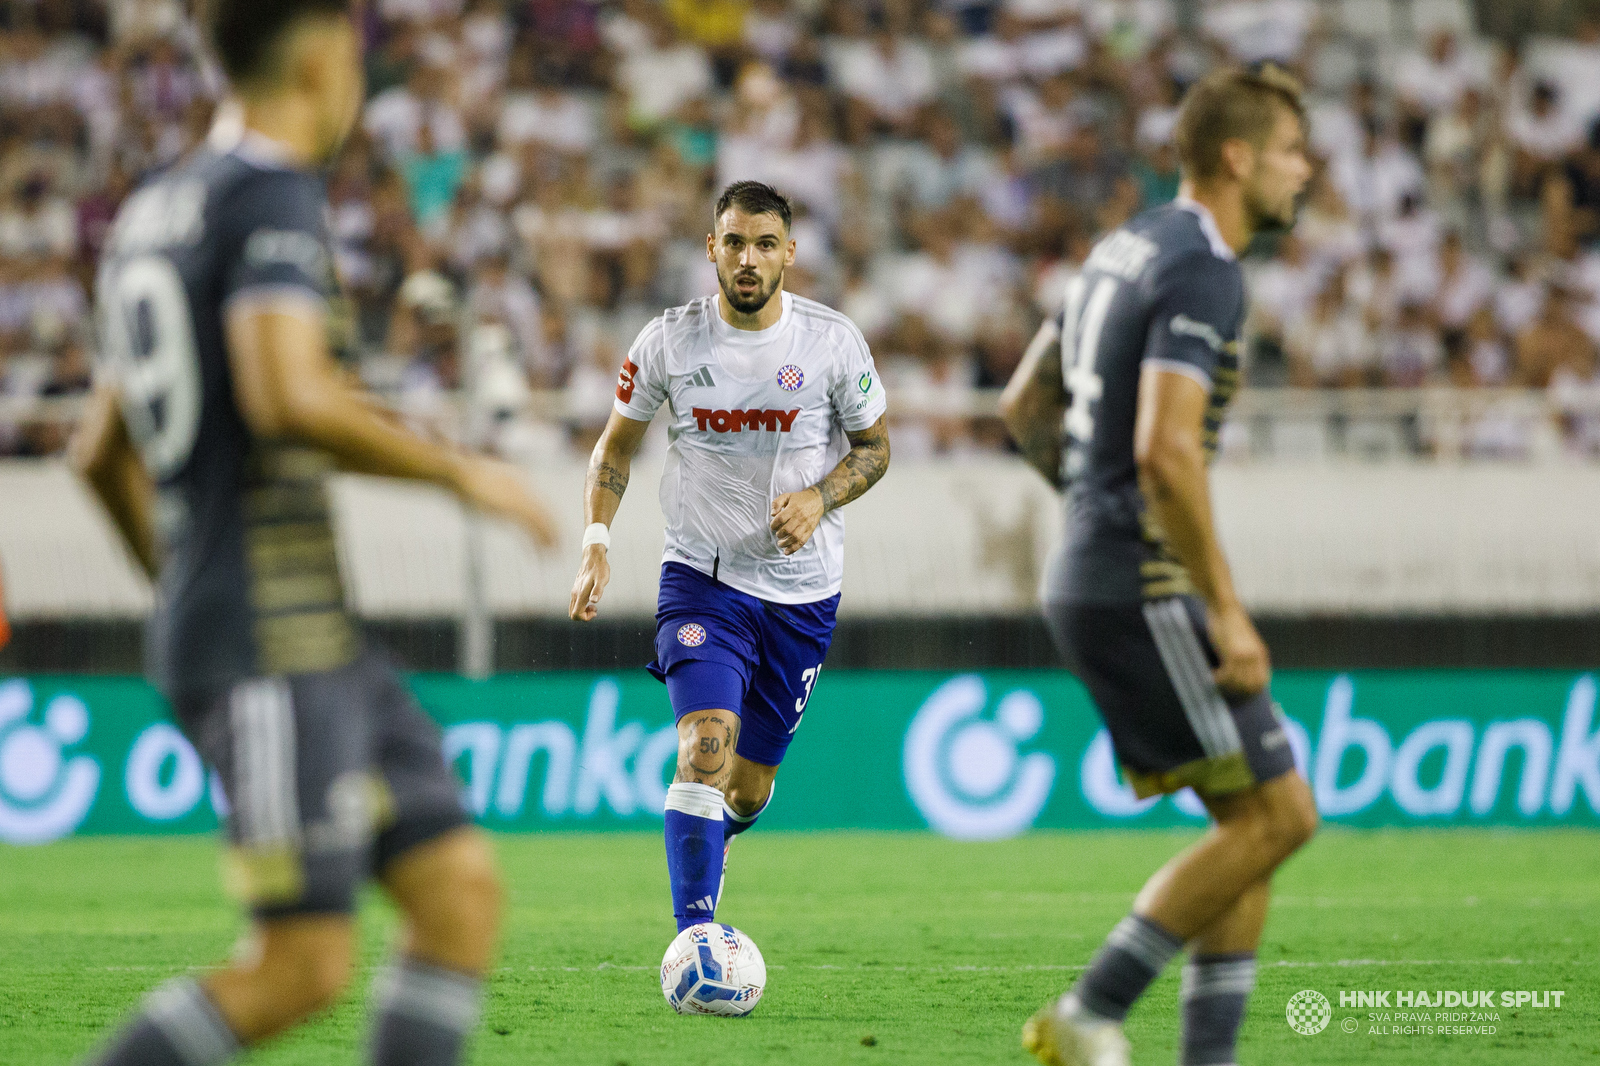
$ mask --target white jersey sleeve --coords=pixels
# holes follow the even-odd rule
[[[868,429],[885,414],[887,406],[886,394],[867,343],[857,327],[846,321],[840,351],[841,365],[839,375],[830,392],[830,400],[840,424],[846,432],[853,433]]]
[[[649,422],[667,398],[669,381],[666,356],[664,319],[658,317],[650,322],[640,333],[631,347],[619,374],[614,407],[619,414],[634,420]]]

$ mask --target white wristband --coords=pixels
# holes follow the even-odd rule
[[[610,540],[609,528],[606,524],[596,522],[586,527],[582,540],[582,548],[586,550],[589,545],[598,544],[609,550]]]

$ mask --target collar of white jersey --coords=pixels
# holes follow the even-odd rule
[[[720,315],[720,298],[712,296],[712,326],[713,334],[719,342],[743,345],[760,345],[769,343],[787,330],[794,316],[791,293],[784,290],[781,294],[782,309],[779,320],[763,330],[742,330],[731,325]]]
[[[1233,261],[1238,257],[1222,236],[1213,215],[1206,206],[1189,197],[1179,196],[1174,201],[1175,206],[1190,212],[1196,216],[1213,253],[1224,260]]]

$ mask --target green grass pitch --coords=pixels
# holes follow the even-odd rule
[[[756,831],[737,845],[720,916],[755,936],[771,966],[767,997],[750,1019],[675,1017],[660,998],[655,967],[671,934],[660,837],[635,833],[502,837],[497,842],[512,893],[507,934],[470,1061],[482,1064],[616,1066],[879,1063],[1024,1064],[1017,1042],[1021,1021],[1074,978],[1149,872],[1191,838],[1183,833],[1041,833],[998,844],[961,844],[917,834],[763,834]],[[1430,1064],[1600,1063],[1600,848],[1593,833],[1464,831],[1369,833],[1326,831],[1279,875],[1240,1057],[1245,1064],[1422,1063]],[[155,982],[224,957],[243,926],[217,889],[215,844],[207,839],[87,839],[35,849],[0,849],[0,1063],[50,1066],[78,1057]],[[1480,989],[1566,991],[1561,1009],[1501,1009],[1494,1036],[1372,1035],[1364,1011],[1338,1008],[1339,990]],[[357,984],[344,1006],[248,1060],[273,1066],[359,1061],[362,992]],[[1171,968],[1136,1009],[1127,1024],[1138,1066],[1175,1062],[1177,967]],[[1316,1036],[1299,1036],[1285,1022],[1285,1002],[1300,989],[1319,990],[1334,1003],[1333,1024]],[[375,899],[364,911],[364,982],[393,932],[393,915]]]

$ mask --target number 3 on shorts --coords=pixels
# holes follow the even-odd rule
[[[789,731],[792,734],[797,730],[807,705],[815,683],[821,669],[821,665],[804,670],[801,679],[804,686],[804,694],[795,701],[796,721]]]

